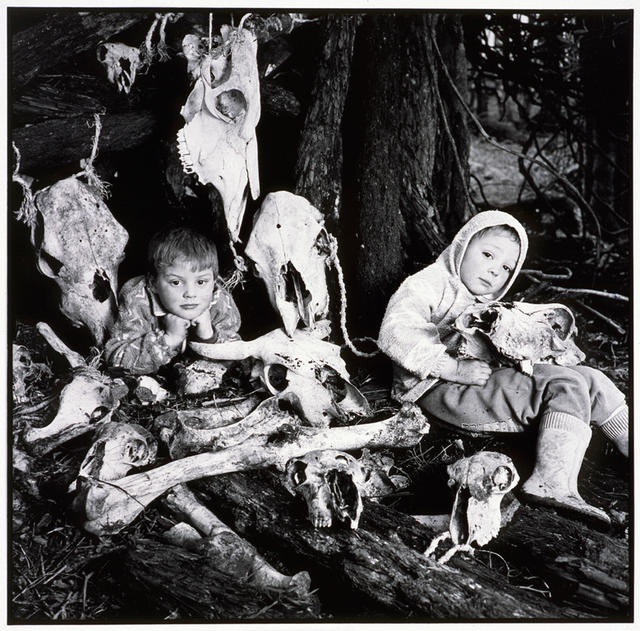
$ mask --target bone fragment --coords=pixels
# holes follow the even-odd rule
[[[36,325],[37,330],[45,339],[54,350],[65,357],[72,368],[86,365],[85,359],[78,353],[68,348],[46,322],[38,322]]]
[[[291,592],[299,597],[307,596],[310,588],[310,578],[308,572],[303,571],[291,576],[283,575],[261,557],[253,545],[243,539],[222,522],[206,507],[200,503],[186,485],[179,484],[171,489],[166,498],[167,505],[187,519],[203,534],[204,539],[193,529],[189,530],[183,526],[168,531],[170,540],[191,550],[202,553],[220,570],[239,578],[245,578],[261,589]]]
[[[314,450],[325,449],[335,449],[345,451],[367,447],[407,447],[417,444],[429,430],[429,424],[419,408],[413,405],[404,405],[396,415],[382,421],[345,427],[322,429],[298,427],[290,436],[277,434],[267,437],[260,446],[256,443],[243,444],[215,452],[199,454],[168,463],[151,471],[135,474],[118,481],[104,483],[94,480],[86,498],[85,509],[86,520],[83,526],[87,531],[100,535],[119,532],[142,512],[146,506],[173,486],[201,478],[230,472],[261,468],[273,465],[283,469],[289,459]]]

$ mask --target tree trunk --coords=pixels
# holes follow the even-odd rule
[[[312,576],[312,586],[318,587],[321,601],[338,615],[341,611],[353,613],[353,600],[359,601],[359,614],[417,616],[438,619],[485,618],[504,618],[513,619],[535,617],[571,618],[581,615],[572,609],[561,607],[538,595],[512,586],[503,575],[489,571],[481,563],[462,555],[454,557],[448,570],[421,555],[432,538],[438,534],[406,515],[367,501],[359,529],[354,531],[342,528],[314,530],[308,522],[304,507],[286,493],[273,475],[262,472],[252,475],[240,474],[217,476],[192,484],[202,501],[215,507],[217,514],[240,535],[249,540],[263,553],[265,549],[285,560],[289,572],[307,569]]]
[[[467,212],[465,192],[467,184],[468,132],[460,104],[449,84],[434,44],[435,40],[451,77],[461,95],[466,94],[466,65],[459,17],[422,13],[406,15],[367,15],[357,35],[351,85],[352,94],[343,125],[345,136],[345,155],[349,155],[349,164],[345,158],[343,218],[345,227],[344,250],[350,252],[351,313],[360,313],[362,333],[375,334],[388,299],[407,274],[416,271],[417,267],[433,261],[452,232],[459,227]]]

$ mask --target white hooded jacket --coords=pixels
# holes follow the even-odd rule
[[[437,381],[439,370],[447,352],[454,353],[460,341],[460,334],[452,328],[455,320],[469,304],[500,300],[511,286],[523,264],[528,249],[528,238],[522,225],[512,216],[502,211],[490,210],[475,215],[460,229],[449,246],[445,249],[434,263],[406,279],[390,299],[381,326],[378,339],[378,347],[394,361],[394,388],[396,396],[405,400],[415,401]],[[520,240],[520,252],[511,277],[499,292],[482,296],[473,295],[463,283],[459,273],[462,260],[471,239],[480,229],[507,224],[515,230]]]

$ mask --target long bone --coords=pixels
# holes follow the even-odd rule
[[[58,412],[50,424],[41,428],[28,428],[23,437],[23,441],[29,452],[38,455],[46,454],[61,444],[105,424],[110,421],[113,413],[128,390],[123,381],[119,379],[111,379],[86,363],[82,356],[67,347],[46,323],[37,323],[37,329],[55,350],[66,358],[74,370],[72,381],[63,388],[60,397]]]
[[[298,598],[309,596],[310,580],[308,572],[302,571],[290,577],[279,572],[262,557],[253,545],[243,539],[221,521],[206,507],[200,503],[186,485],[180,484],[170,489],[165,500],[167,505],[189,521],[197,530],[188,530],[183,526],[173,528],[164,535],[171,542],[202,554],[215,564],[216,568],[239,578],[248,578],[249,582],[264,590],[282,591],[294,594]]]
[[[238,471],[260,468],[275,465],[282,470],[289,459],[314,450],[333,449],[345,451],[370,447],[407,447],[417,444],[430,427],[418,406],[406,405],[395,415],[382,421],[351,426],[325,429],[298,427],[288,435],[284,432],[267,437],[261,447],[256,444],[240,445],[219,451],[199,454],[168,463],[150,471],[128,476],[121,480],[107,483],[93,481],[87,493],[84,509],[86,519],[83,526],[87,531],[100,535],[116,533],[130,523],[153,501],[174,485],[205,477]]]

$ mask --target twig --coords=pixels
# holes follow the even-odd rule
[[[549,289],[562,293],[577,294],[598,296],[621,302],[629,302],[629,297],[621,294],[599,290],[595,290],[583,288],[565,288],[550,286]]]
[[[614,321],[595,309],[579,301],[575,301],[578,305],[599,318],[609,325],[621,335],[626,335],[626,330],[620,326]]]
[[[16,417],[31,413],[36,412],[48,406],[54,401],[58,394],[54,393],[47,396],[39,402],[32,405],[28,407],[17,407],[14,412]]]
[[[539,270],[533,269],[521,269],[521,273],[535,281],[536,279],[547,280],[568,280],[572,278],[572,271],[566,267],[562,267],[565,271],[560,274],[552,274],[543,272]]]

